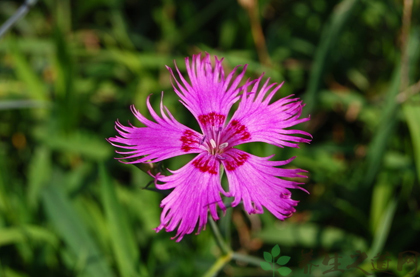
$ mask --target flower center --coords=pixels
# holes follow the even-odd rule
[[[220,155],[224,153],[225,148],[229,146],[228,142],[224,142],[221,136],[221,133],[223,128],[219,127],[211,126],[208,136],[204,135],[200,142],[200,145],[203,149],[207,150],[210,154],[215,156],[220,159],[225,159]]]
[[[224,149],[228,146],[228,143],[226,142],[222,143],[218,145],[215,141],[216,140],[211,139],[209,140],[210,144],[210,147],[208,149],[209,153],[211,153],[213,155],[222,154]]]

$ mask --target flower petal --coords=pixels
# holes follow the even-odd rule
[[[124,126],[120,122],[116,121],[116,128],[120,136],[109,138],[108,141],[114,146],[125,149],[132,150],[127,152],[115,151],[126,156],[118,159],[136,159],[132,161],[124,162],[129,164],[147,162],[156,162],[173,157],[190,153],[199,153],[203,151],[199,146],[203,136],[197,132],[185,126],[177,121],[163,104],[161,99],[160,110],[162,117],[156,114],[150,104],[149,96],[147,100],[147,105],[151,115],[156,122],[151,121],[145,117],[131,105],[131,110],[138,120],[147,127]]]
[[[229,75],[225,78],[224,70],[222,66],[223,59],[219,60],[215,56],[215,65],[212,67],[210,56],[207,52],[205,57],[201,59],[201,54],[193,55],[191,65],[187,57],[186,62],[187,71],[190,83],[184,78],[175,63],[175,68],[177,72],[179,80],[177,78],[171,68],[167,67],[171,74],[175,82],[173,85],[175,91],[180,98],[185,107],[194,115],[205,133],[205,126],[209,119],[221,120],[223,125],[232,105],[239,99],[238,94],[247,86],[253,83],[248,81],[244,86],[238,87],[246,71],[246,64],[242,71],[238,76],[234,78],[234,74],[239,66],[235,67]]]
[[[226,128],[224,135],[224,141],[226,141],[232,146],[248,142],[266,142],[281,147],[287,146],[297,148],[299,142],[309,143],[311,139],[294,136],[295,134],[312,137],[309,133],[303,131],[285,129],[297,124],[308,121],[311,117],[300,118],[303,106],[299,98],[291,98],[293,95],[280,99],[270,104],[269,102],[280,88],[282,84],[276,86],[276,83],[269,84],[269,78],[258,92],[259,84],[262,78],[262,75],[254,85],[251,92],[246,92],[242,94],[239,106]]]
[[[161,216],[161,223],[156,229],[157,232],[164,228],[168,232],[174,231],[178,227],[176,236],[172,238],[178,242],[182,239],[184,235],[192,233],[198,223],[197,235],[204,228],[207,222],[208,210],[213,218],[218,221],[217,205],[225,212],[225,207],[222,201],[220,193],[226,194],[221,185],[219,173],[220,163],[215,157],[207,153],[201,153],[185,166],[175,171],[170,171],[174,174],[169,176],[157,175],[156,180],[166,184],[156,184],[157,188],[163,190],[170,189],[174,189],[167,197],[162,200],[161,205],[163,209]]]
[[[245,209],[249,214],[259,214],[263,213],[263,207],[270,211],[273,215],[282,220],[292,215],[295,211],[295,207],[299,202],[291,199],[290,188],[307,191],[299,186],[301,183],[277,178],[280,177],[286,177],[290,178],[297,177],[307,177],[297,174],[306,171],[299,169],[284,169],[276,167],[289,163],[294,157],[285,161],[269,161],[270,157],[258,157],[234,148],[225,153],[225,158],[222,162],[225,168],[230,190],[227,196],[233,196],[235,200],[231,203],[233,207],[237,205],[242,201]]]

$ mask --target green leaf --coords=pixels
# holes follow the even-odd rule
[[[292,271],[290,268],[286,267],[282,267],[278,269],[279,274],[283,276],[285,276],[289,275]]]
[[[272,268],[271,264],[266,262],[260,262],[261,268],[264,270],[271,270]]]
[[[25,274],[17,271],[14,270],[16,269],[12,269],[8,267],[5,267],[1,266],[0,269],[3,275],[3,276],[12,277],[25,277],[29,276]]]
[[[95,277],[114,276],[108,264],[93,238],[87,229],[83,221],[81,221],[80,217],[75,210],[69,198],[64,193],[62,187],[51,184],[44,189],[42,195],[43,203],[47,214],[58,233],[75,256],[74,262],[83,265],[82,271],[87,275]],[[60,180],[55,180],[56,183],[61,183]]]
[[[54,247],[58,247],[59,241],[55,234],[48,230],[38,226],[32,225],[23,225],[25,226],[16,227],[0,228],[0,246],[4,246],[9,244],[26,243],[29,241],[36,241],[41,242],[45,244],[49,244]]]
[[[116,195],[116,191],[107,173],[103,164],[102,163],[99,167],[100,180],[101,186],[102,201],[104,206],[110,238],[121,276],[138,276],[135,269],[137,266],[137,262],[139,254],[137,250],[134,235],[129,227],[128,223],[126,219],[125,212],[122,208],[120,203]]]
[[[368,256],[373,256],[381,252],[386,242],[392,225],[398,202],[398,199],[392,199],[388,204],[384,212],[376,230],[374,236],[372,244]]]
[[[316,51],[315,57],[309,79],[308,89],[305,94],[305,104],[306,102],[305,114],[310,113],[316,105],[318,99],[318,95],[324,76],[324,74],[329,63],[330,56],[333,52],[332,49],[343,33],[343,29],[349,25],[347,23],[354,9],[360,1],[358,0],[343,0],[336,6],[331,15],[328,23],[322,31],[321,40]]]
[[[273,260],[273,259],[272,255],[268,252],[264,252],[264,258],[266,261],[271,263]]]
[[[395,132],[395,128],[398,121],[398,114],[400,111],[400,103],[395,99],[400,91],[401,66],[396,66],[388,89],[386,103],[380,116],[381,117],[381,121],[374,133],[375,134],[368,148],[367,158],[366,174],[364,178],[364,182],[367,187],[371,186],[375,179],[382,165],[382,161],[390,140],[393,136],[391,135]],[[407,51],[409,58],[409,65],[412,66],[418,59],[417,54],[420,44],[420,39],[417,32],[413,32],[409,39],[409,42],[407,46]]]
[[[384,171],[379,174],[375,185],[373,189],[372,195],[370,217],[370,227],[373,234],[375,233],[377,229],[381,224],[381,220],[390,200],[394,194],[395,188],[394,190],[394,185],[390,182],[389,173]]]
[[[276,263],[280,265],[284,265],[288,263],[290,261],[291,257],[287,256],[283,256],[279,257],[279,258]]]
[[[15,72],[18,78],[23,81],[26,86],[26,95],[29,99],[34,100],[48,101],[48,93],[45,84],[32,67],[30,63],[28,58],[20,51],[20,47],[14,40],[10,40],[10,54],[13,60],[13,64],[15,68]]]
[[[45,101],[33,100],[6,100],[4,101],[0,101],[0,110],[18,109],[37,108],[45,108],[50,107],[50,102]]]
[[[277,257],[280,253],[280,247],[277,245],[275,245],[272,249],[271,253],[273,257]]]
[[[91,159],[98,161],[103,161],[110,157],[112,153],[112,149],[109,144],[107,144],[105,140],[101,138],[98,138],[95,134],[90,132],[76,131],[77,132],[65,134],[64,133],[44,134],[40,134],[40,139],[49,147],[54,150],[56,150],[71,154],[79,154]]]
[[[32,159],[29,164],[29,168],[28,183],[27,194],[29,205],[33,208],[37,207],[40,192],[42,189],[48,182],[50,178],[52,170],[51,165],[51,154],[49,149],[43,146],[39,146],[35,151]]]
[[[403,105],[403,109],[410,133],[414,151],[414,156],[418,177],[419,181],[420,179],[420,124],[416,121],[420,119],[420,106],[416,105],[412,105],[411,103],[406,103]]]

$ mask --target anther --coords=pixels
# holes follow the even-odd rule
[[[226,142],[221,144],[220,143],[219,149],[223,149],[227,147],[228,146],[228,142]]]
[[[215,143],[214,139],[210,139],[210,143],[212,147],[212,148],[216,148],[216,141]]]

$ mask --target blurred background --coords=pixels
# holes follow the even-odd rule
[[[259,264],[276,244],[281,248],[281,256],[289,256],[290,276],[411,276],[419,274],[420,244],[419,176],[420,172],[420,100],[419,95],[420,1],[400,0],[265,0],[213,1],[173,0],[151,1],[119,0],[39,0],[24,18],[17,22],[0,41],[0,276],[212,276],[220,269],[217,276],[282,276],[277,271],[263,270]],[[175,96],[166,66],[173,66],[173,60],[185,72],[184,58],[204,51],[224,58],[226,72],[239,64],[248,64],[247,77],[255,78],[264,72],[274,82],[286,81],[276,98],[294,94],[306,101],[304,115],[311,114],[311,121],[296,127],[313,134],[313,142],[298,149],[281,149],[260,143],[243,146],[258,156],[276,155],[274,159],[283,160],[298,156],[289,166],[308,170],[308,179],[301,178],[310,194],[292,190],[294,199],[300,200],[296,213],[282,223],[270,214],[248,216],[240,206],[228,209],[225,217],[217,223],[222,237],[236,255],[232,260],[217,246],[209,225],[199,236],[187,235],[179,244],[170,239],[176,233],[156,232],[152,229],[159,226],[161,193],[145,188],[152,178],[135,166],[122,164],[114,159],[117,155],[105,139],[116,135],[113,124],[117,118],[125,125],[129,121],[140,127],[128,108],[132,103],[146,116],[145,98],[152,93],[151,102],[157,108],[161,91],[165,92],[164,102],[178,120],[195,129],[197,124]],[[11,17],[23,2],[2,0],[0,4],[0,23]],[[189,161],[190,155],[164,161],[163,168],[177,169]]]

